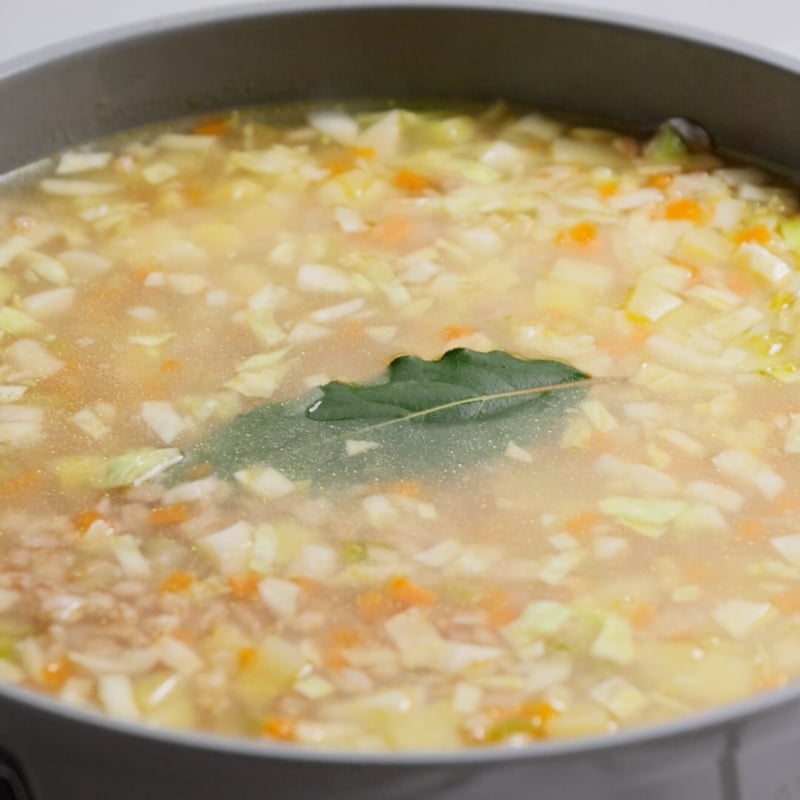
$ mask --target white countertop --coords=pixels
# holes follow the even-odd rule
[[[161,18],[188,11],[243,4],[241,0],[138,0],[131,2],[115,0],[0,0],[0,62],[28,51],[77,36],[129,23]],[[691,26],[700,30],[714,31],[738,39],[800,56],[800,2],[795,0],[692,0],[580,0],[580,2],[560,4],[595,9],[606,9],[631,13],[639,17]],[[261,0],[264,6],[276,0]]]

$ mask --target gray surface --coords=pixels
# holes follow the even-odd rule
[[[33,49],[72,37],[122,24],[166,17],[171,14],[195,10],[231,7],[239,0],[138,0],[134,3],[115,0],[0,0],[0,58],[18,55]],[[596,11],[625,12],[658,21],[686,24],[711,33],[720,33],[756,44],[769,46],[800,54],[800,3],[794,0],[720,0],[582,0],[559,4],[581,6]],[[260,0],[263,7],[274,5],[277,0]]]

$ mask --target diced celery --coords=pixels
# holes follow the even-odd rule
[[[9,306],[0,307],[0,331],[16,336],[33,333],[41,328],[41,323],[22,310]]]
[[[285,640],[268,633],[257,648],[253,657],[243,666],[232,680],[232,692],[248,708],[265,710],[268,703],[278,695],[290,688],[306,661],[305,657],[299,649]]]
[[[502,628],[501,632],[504,638],[518,651],[524,651],[544,636],[556,633],[570,617],[572,612],[569,607],[556,601],[546,600],[538,600],[528,604],[519,617]]]
[[[591,654],[599,658],[623,665],[631,663],[634,659],[636,651],[631,626],[627,619],[615,614],[606,614],[599,634],[592,644],[590,650]]]
[[[558,738],[571,737],[605,733],[613,730],[615,724],[606,710],[598,705],[586,703],[577,703],[559,711],[549,719],[544,727],[547,737]]]
[[[413,706],[407,710],[396,710],[373,708],[364,712],[364,723],[369,731],[379,734],[389,747],[395,749],[415,749],[430,750],[453,749],[460,744],[457,721],[451,706],[445,700],[427,705]]]
[[[783,238],[787,248],[797,253],[800,253],[800,215],[796,215],[782,221],[778,227],[780,233]]]
[[[688,151],[685,143],[675,128],[668,124],[663,124],[647,144],[645,148],[645,154],[650,158],[671,163],[680,163],[686,160],[688,156]]]
[[[105,461],[103,472],[98,484],[102,488],[117,488],[139,484],[153,477],[182,460],[182,455],[179,450],[172,448],[163,448],[159,449],[145,448],[114,457]]]
[[[651,538],[658,538],[664,533],[666,525],[675,520],[678,516],[687,506],[685,501],[660,498],[615,496],[602,499],[597,505],[601,512],[616,519],[633,530]]]
[[[251,549],[253,545],[253,533],[251,525],[245,521],[239,521],[229,526],[207,535],[198,540],[198,545],[200,549],[212,557],[221,571],[226,574],[234,574],[245,570],[251,557]]]
[[[717,604],[712,612],[712,617],[720,625],[734,638],[739,638],[744,636],[758,623],[765,619],[772,609],[771,604],[766,602],[757,602],[738,599]]]
[[[618,719],[625,720],[636,716],[647,704],[647,696],[634,685],[620,676],[614,676],[594,686],[590,693],[593,699],[603,706]]]
[[[680,239],[673,254],[676,259],[696,267],[713,266],[725,261],[733,253],[734,246],[728,237],[720,232],[710,228],[698,227],[691,227]]]

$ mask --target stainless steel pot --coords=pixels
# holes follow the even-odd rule
[[[243,9],[193,16],[102,35],[0,66],[0,169],[12,168],[69,145],[121,129],[191,113],[241,105],[327,98],[504,99],[546,110],[558,110],[611,119],[626,126],[652,126],[670,116],[692,117],[711,129],[720,145],[759,157],[800,175],[800,64],[761,53],[755,56],[730,43],[680,32],[660,32],[632,20],[604,18],[511,0],[400,5],[352,0],[344,5],[289,3],[282,7]],[[800,797],[800,684],[667,725],[603,737],[541,744],[524,750],[485,750],[446,754],[334,754],[203,735],[149,730],[61,706],[50,699],[9,687],[0,687],[0,800],[254,800],[496,800],[789,800]]]

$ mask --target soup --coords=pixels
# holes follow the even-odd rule
[[[800,454],[799,221],[796,196],[763,170],[725,162],[702,145],[702,132],[679,120],[647,140],[496,106],[478,113],[314,110],[288,123],[277,112],[245,111],[130,134],[73,151],[6,178],[0,204],[0,679],[126,720],[327,748],[444,749],[596,734],[662,721],[785,684],[800,674],[800,493],[791,478]]]

